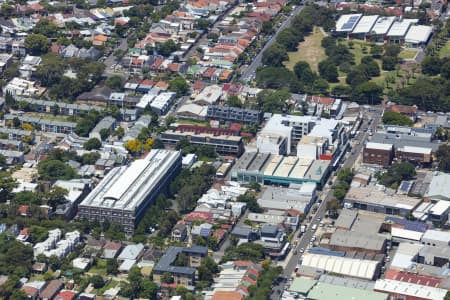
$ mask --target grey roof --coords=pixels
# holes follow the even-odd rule
[[[139,244],[129,245],[125,247],[118,257],[118,259],[123,260],[136,260],[139,255],[141,254],[144,249],[144,245],[140,243]]]
[[[441,143],[433,142],[429,142],[425,139],[421,137],[412,136],[403,134],[397,134],[399,135],[387,133],[375,133],[372,137],[371,142],[386,144],[393,144],[396,149],[406,146],[410,146],[426,148],[431,148],[433,152],[437,150]]]
[[[108,129],[112,127],[116,120],[112,117],[110,116],[106,116],[92,129],[91,133],[98,133],[103,129]]]
[[[207,253],[207,248],[205,247],[195,246],[190,248],[178,247],[169,247],[166,252],[161,258],[154,268],[153,267],[153,272],[160,273],[165,273],[165,272],[181,274],[191,276],[195,276],[196,269],[192,267],[172,266],[172,264],[176,259],[179,253],[183,252],[188,253]]]
[[[264,224],[261,229],[261,235],[271,236],[275,236],[278,232],[278,227],[277,225],[269,224]]]
[[[231,234],[233,235],[242,236],[249,236],[252,230],[251,228],[247,227],[235,226],[237,227],[234,227]]]
[[[335,223],[335,226],[338,228],[350,229],[352,226],[358,214],[356,210],[344,209],[343,209],[340,214],[338,218]]]
[[[381,251],[385,244],[386,239],[377,235],[372,234],[368,234],[360,232],[349,231],[340,229],[337,229],[332,235],[329,242],[330,246],[336,246],[351,247],[360,248],[368,250],[372,250]]]

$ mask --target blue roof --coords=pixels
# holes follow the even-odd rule
[[[390,216],[386,216],[385,218],[385,222],[387,222],[399,225],[405,229],[408,230],[419,232],[424,232],[429,229],[429,225],[418,221],[412,221],[396,217]]]
[[[320,247],[313,247],[308,250],[309,253],[323,255],[328,255],[332,256],[343,257],[345,256],[345,252],[338,251],[334,251],[326,248]]]

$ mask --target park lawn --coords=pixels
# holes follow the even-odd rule
[[[404,49],[406,50],[402,50],[399,54],[399,58],[402,59],[414,59],[417,53],[417,51],[416,50],[412,50]]]
[[[312,70],[318,72],[318,63],[326,58],[325,49],[321,46],[321,42],[324,37],[324,35],[320,29],[321,28],[315,27],[312,34],[306,36],[304,41],[300,43],[296,52],[288,52],[289,60],[283,64],[292,71],[296,63],[300,61],[304,61],[308,62]]]
[[[202,121],[190,119],[178,119],[176,122],[176,123],[182,125],[180,124],[190,125],[207,126],[209,125],[209,123],[205,121]]]
[[[449,57],[450,55],[450,40],[448,40],[445,45],[441,48],[439,52],[439,56],[442,58]]]

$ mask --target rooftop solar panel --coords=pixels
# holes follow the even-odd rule
[[[405,181],[406,182],[402,182],[400,189],[403,191],[407,191],[409,188],[409,182]]]

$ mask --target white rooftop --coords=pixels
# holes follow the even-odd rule
[[[450,241],[450,232],[446,231],[434,230],[430,229],[425,232],[422,238],[424,240],[431,240],[440,241],[445,243],[449,243]]]
[[[369,16],[363,16],[359,21],[354,29],[352,33],[369,33],[376,22],[378,18],[378,15],[371,15]]]
[[[355,27],[359,20],[362,16],[362,14],[349,14],[347,15],[342,15],[338,20],[336,23],[336,31],[339,32],[351,32]]]
[[[144,201],[147,196],[155,187],[161,176],[165,176],[167,171],[180,156],[180,152],[167,150],[152,150],[145,158],[136,160],[128,166],[113,168],[107,175],[86,198],[80,205],[101,208],[110,208],[130,211],[134,212],[137,207]]]
[[[365,148],[372,149],[383,150],[388,151],[392,150],[393,145],[391,144],[385,144],[372,142],[368,142]]]
[[[418,19],[404,19],[400,21],[395,21],[389,31],[387,35],[390,36],[405,36],[411,24],[414,24],[418,22]]]
[[[380,279],[376,281],[374,289],[381,292],[386,292],[394,294],[411,296],[416,299],[420,299],[439,300],[444,299],[445,295],[447,294],[447,290],[438,288],[421,285],[405,282],[387,279]]]
[[[430,148],[419,147],[411,146],[404,146],[404,147],[397,149],[400,151],[411,153],[427,154],[431,155],[432,149]]]
[[[386,34],[395,20],[396,17],[394,16],[390,16],[392,17],[380,17],[375,23],[371,31],[371,33],[381,35]]]
[[[429,211],[430,214],[439,215],[441,215],[447,212],[450,206],[450,201],[441,200],[437,202]]]
[[[450,185],[450,174],[448,174],[441,172],[436,172],[434,175],[428,188],[428,192],[424,196],[433,199],[450,200],[450,189],[448,188]]]
[[[412,25],[408,31],[405,37],[405,42],[410,43],[423,43],[427,42],[431,35],[433,30],[431,26],[419,25]]]

